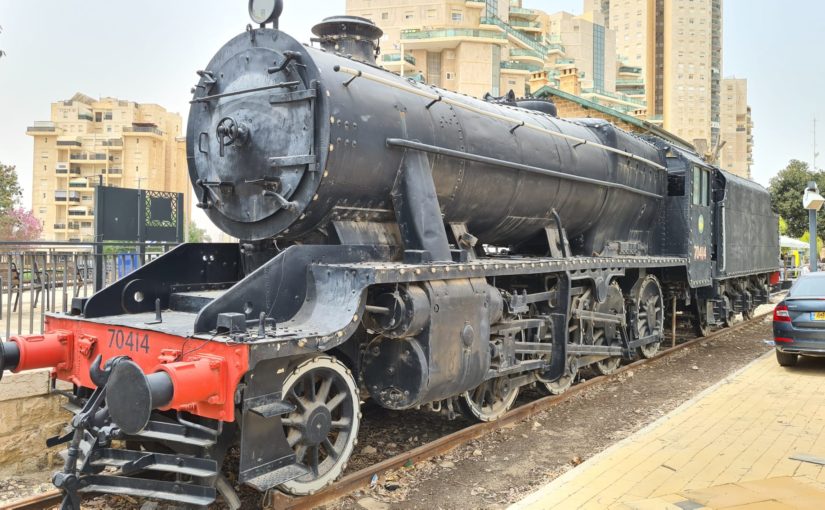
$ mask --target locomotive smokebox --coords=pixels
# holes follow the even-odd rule
[[[326,51],[348,56],[356,60],[375,65],[376,63],[375,57],[379,50],[379,40],[384,32],[371,21],[365,18],[353,16],[335,16],[326,18],[320,23],[312,27],[312,33],[319,37],[313,40],[319,42],[322,48]]]

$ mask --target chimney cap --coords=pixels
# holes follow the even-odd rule
[[[366,18],[355,16],[347,16],[341,15],[326,18],[312,28],[312,33],[319,37],[330,37],[353,36],[371,40],[377,40],[383,35],[383,31],[370,20]]]

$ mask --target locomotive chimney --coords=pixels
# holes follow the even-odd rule
[[[312,33],[319,37],[312,39],[318,42],[324,50],[351,57],[356,60],[375,65],[377,55],[380,51],[379,40],[384,32],[368,19],[355,16],[335,16],[326,18],[312,28]]]

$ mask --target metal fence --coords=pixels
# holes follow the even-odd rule
[[[98,289],[110,284],[171,249],[177,243],[128,243],[18,242],[0,242],[0,332],[6,338],[14,334],[36,334],[42,332],[46,312],[68,312],[73,298],[90,296]]]

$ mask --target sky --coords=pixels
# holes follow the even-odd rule
[[[36,120],[49,120],[51,102],[70,98],[77,91],[95,97],[111,96],[143,103],[156,103],[187,118],[191,87],[197,82],[195,71],[204,68],[215,52],[249,23],[246,0],[38,0],[0,0],[0,47],[7,55],[0,58],[0,162],[16,165],[24,191],[24,204],[30,204],[32,141],[24,132]],[[764,185],[793,158],[812,163],[814,151],[813,118],[818,118],[819,169],[825,167],[825,59],[820,51],[825,17],[825,2],[818,0],[775,1],[771,0],[723,0],[723,76],[748,79],[748,93],[754,121],[754,179]],[[311,26],[324,17],[344,13],[345,0],[286,0],[279,27],[304,42],[308,42]],[[562,10],[581,14],[583,0],[523,0],[523,6],[553,12]]]

